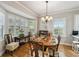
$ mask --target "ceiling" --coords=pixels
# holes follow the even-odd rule
[[[48,4],[48,15],[53,15],[59,13],[72,11],[70,10],[79,10],[79,1],[49,1]],[[45,9],[46,4],[45,1],[16,1],[19,3],[24,7],[27,8],[35,14],[35,15],[40,16],[44,16],[46,11],[46,7]],[[14,4],[14,2],[10,1],[5,2],[10,5],[14,5],[16,7]]]

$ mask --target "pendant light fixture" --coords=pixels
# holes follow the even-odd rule
[[[41,20],[46,22],[46,23],[54,18],[51,17],[53,16],[49,16],[48,13],[48,1],[46,1],[46,15],[42,17],[41,16]]]

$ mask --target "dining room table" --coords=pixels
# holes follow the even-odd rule
[[[39,42],[43,43],[44,47],[43,51],[46,50],[46,48],[51,48],[53,53],[53,58],[55,56],[55,50],[56,50],[57,44],[59,44],[57,43],[57,39],[53,37],[51,37],[47,39],[47,37],[46,38],[43,38],[43,37],[37,37],[36,39],[35,37],[31,37],[31,40],[30,41],[32,41],[32,42],[37,42],[38,44]],[[43,53],[43,56],[44,56],[44,53]],[[47,47],[45,48],[45,47]],[[41,45],[41,44],[40,45]]]

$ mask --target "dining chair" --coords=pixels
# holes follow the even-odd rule
[[[44,58],[45,56],[48,57],[49,55],[48,47],[44,46]]]
[[[29,42],[30,43],[31,56],[34,56],[34,54],[35,54],[35,57],[38,57],[40,55],[38,54],[38,48],[36,48],[36,43],[32,41]],[[35,52],[35,53],[34,52]],[[34,53],[34,54],[33,54]]]
[[[49,55],[49,57],[55,57],[56,47],[58,46],[54,45],[52,45],[48,47]]]
[[[15,50],[19,47],[19,43],[18,42],[14,42],[14,41],[11,34],[6,34],[4,35],[5,43],[5,48],[8,54],[9,51],[11,55],[12,55]]]
[[[35,57],[39,57],[39,51],[41,48],[42,54],[43,57],[44,55],[44,51],[43,44],[40,42],[38,42],[30,41],[31,47],[30,45],[31,51],[31,56],[34,56],[33,53],[35,54]]]
[[[59,34],[57,38],[58,42],[56,48],[55,54],[58,55],[59,58],[59,52],[58,51],[61,39],[61,36]]]
[[[49,56],[52,57],[58,56],[59,58],[59,54],[58,50],[61,38],[59,34],[57,38],[58,42],[56,45],[51,45],[48,50],[49,50]]]
[[[56,50],[57,52],[60,44],[61,38],[61,37],[59,34],[57,38],[58,42]]]

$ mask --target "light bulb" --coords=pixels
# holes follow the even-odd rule
[[[49,21],[52,19],[48,18],[48,22]]]
[[[50,16],[46,16],[46,19],[50,18],[48,17]]]
[[[50,15],[50,19],[53,19],[52,15],[51,17]]]
[[[43,17],[40,19],[43,21],[45,21],[45,18]]]
[[[48,19],[49,22],[52,18],[52,17],[51,15]]]

